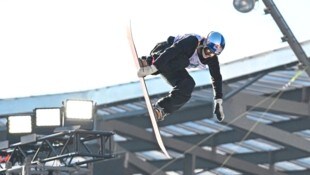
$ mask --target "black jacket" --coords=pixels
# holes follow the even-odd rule
[[[203,58],[202,54],[202,49],[201,45],[202,41],[198,41],[197,37],[194,35],[190,35],[174,43],[171,42],[174,37],[169,37],[166,42],[158,43],[155,47],[151,52],[151,54],[155,60],[153,63],[157,68],[159,72],[172,71],[177,67],[180,69],[186,68],[189,64],[189,59],[194,53],[197,49],[198,56],[202,64],[208,65],[208,66],[212,81],[212,86],[214,90],[214,98],[217,99],[222,98],[222,76],[220,72],[220,68],[218,58],[216,55],[213,57],[206,59]]]

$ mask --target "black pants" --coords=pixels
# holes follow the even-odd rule
[[[165,44],[161,43],[160,42],[153,50],[152,52],[158,50],[158,54],[153,54],[156,58],[154,64],[157,68],[162,76],[167,82],[167,83],[173,87],[172,91],[165,97],[158,100],[157,103],[163,109],[165,113],[170,114],[182,107],[191,97],[191,94],[195,86],[195,82],[189,74],[185,68],[189,65],[189,60],[188,56],[181,53],[177,55],[167,53],[170,56],[161,57],[157,57],[161,53],[168,47],[172,44],[167,43]]]
[[[173,88],[167,96],[158,100],[157,104],[161,107],[163,108],[165,113],[170,114],[177,110],[181,107],[191,98],[191,94],[195,86],[195,82],[191,76],[189,74],[186,69],[182,69],[177,71],[161,73],[163,77]]]

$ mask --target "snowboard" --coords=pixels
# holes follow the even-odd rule
[[[148,91],[144,78],[139,78],[140,83],[142,88],[143,94],[150,119],[155,137],[159,146],[161,150],[165,155],[166,157],[170,158],[170,157],[164,145],[159,129],[155,116],[152,106]],[[131,50],[133,59],[135,63],[137,69],[141,68],[140,67],[138,59],[138,54],[135,45],[132,32],[131,25],[130,23],[127,27],[127,36],[128,40]]]

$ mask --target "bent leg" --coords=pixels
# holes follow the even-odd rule
[[[167,81],[173,88],[171,92],[166,97],[159,99],[156,105],[158,105],[163,109],[165,113],[170,114],[182,107],[191,97],[191,94],[195,86],[195,82],[193,79],[185,69],[171,73],[166,73],[162,74],[163,76]]]

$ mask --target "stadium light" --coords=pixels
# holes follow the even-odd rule
[[[48,135],[54,133],[54,129],[58,127],[62,126],[63,120],[63,112],[62,108],[58,108],[54,107],[55,108],[36,108],[33,110],[35,123],[34,128],[34,133],[42,135]]]
[[[75,100],[69,99],[65,101],[64,106],[64,126],[68,126],[79,125],[81,126],[81,129],[85,129],[92,130],[94,126],[94,112],[95,114],[94,107],[95,105],[93,101],[89,100]]]
[[[7,140],[8,140],[10,144],[16,143],[21,141],[21,137],[33,133],[33,124],[32,115],[27,115],[21,114],[19,115],[13,115],[7,116]]]
[[[255,2],[259,0],[234,0],[233,3],[234,8],[238,11],[244,13],[250,12],[255,6]]]
[[[8,120],[7,124],[8,128],[8,133],[11,134],[28,134],[32,132],[32,119],[31,115],[17,115],[15,116],[8,116]]]
[[[62,114],[61,108],[35,108],[34,111],[36,127],[40,127],[57,126],[61,126],[61,112]]]
[[[79,119],[83,120],[92,119],[94,111],[93,110],[93,101],[87,100],[67,100],[65,104],[65,117],[68,119]]]

